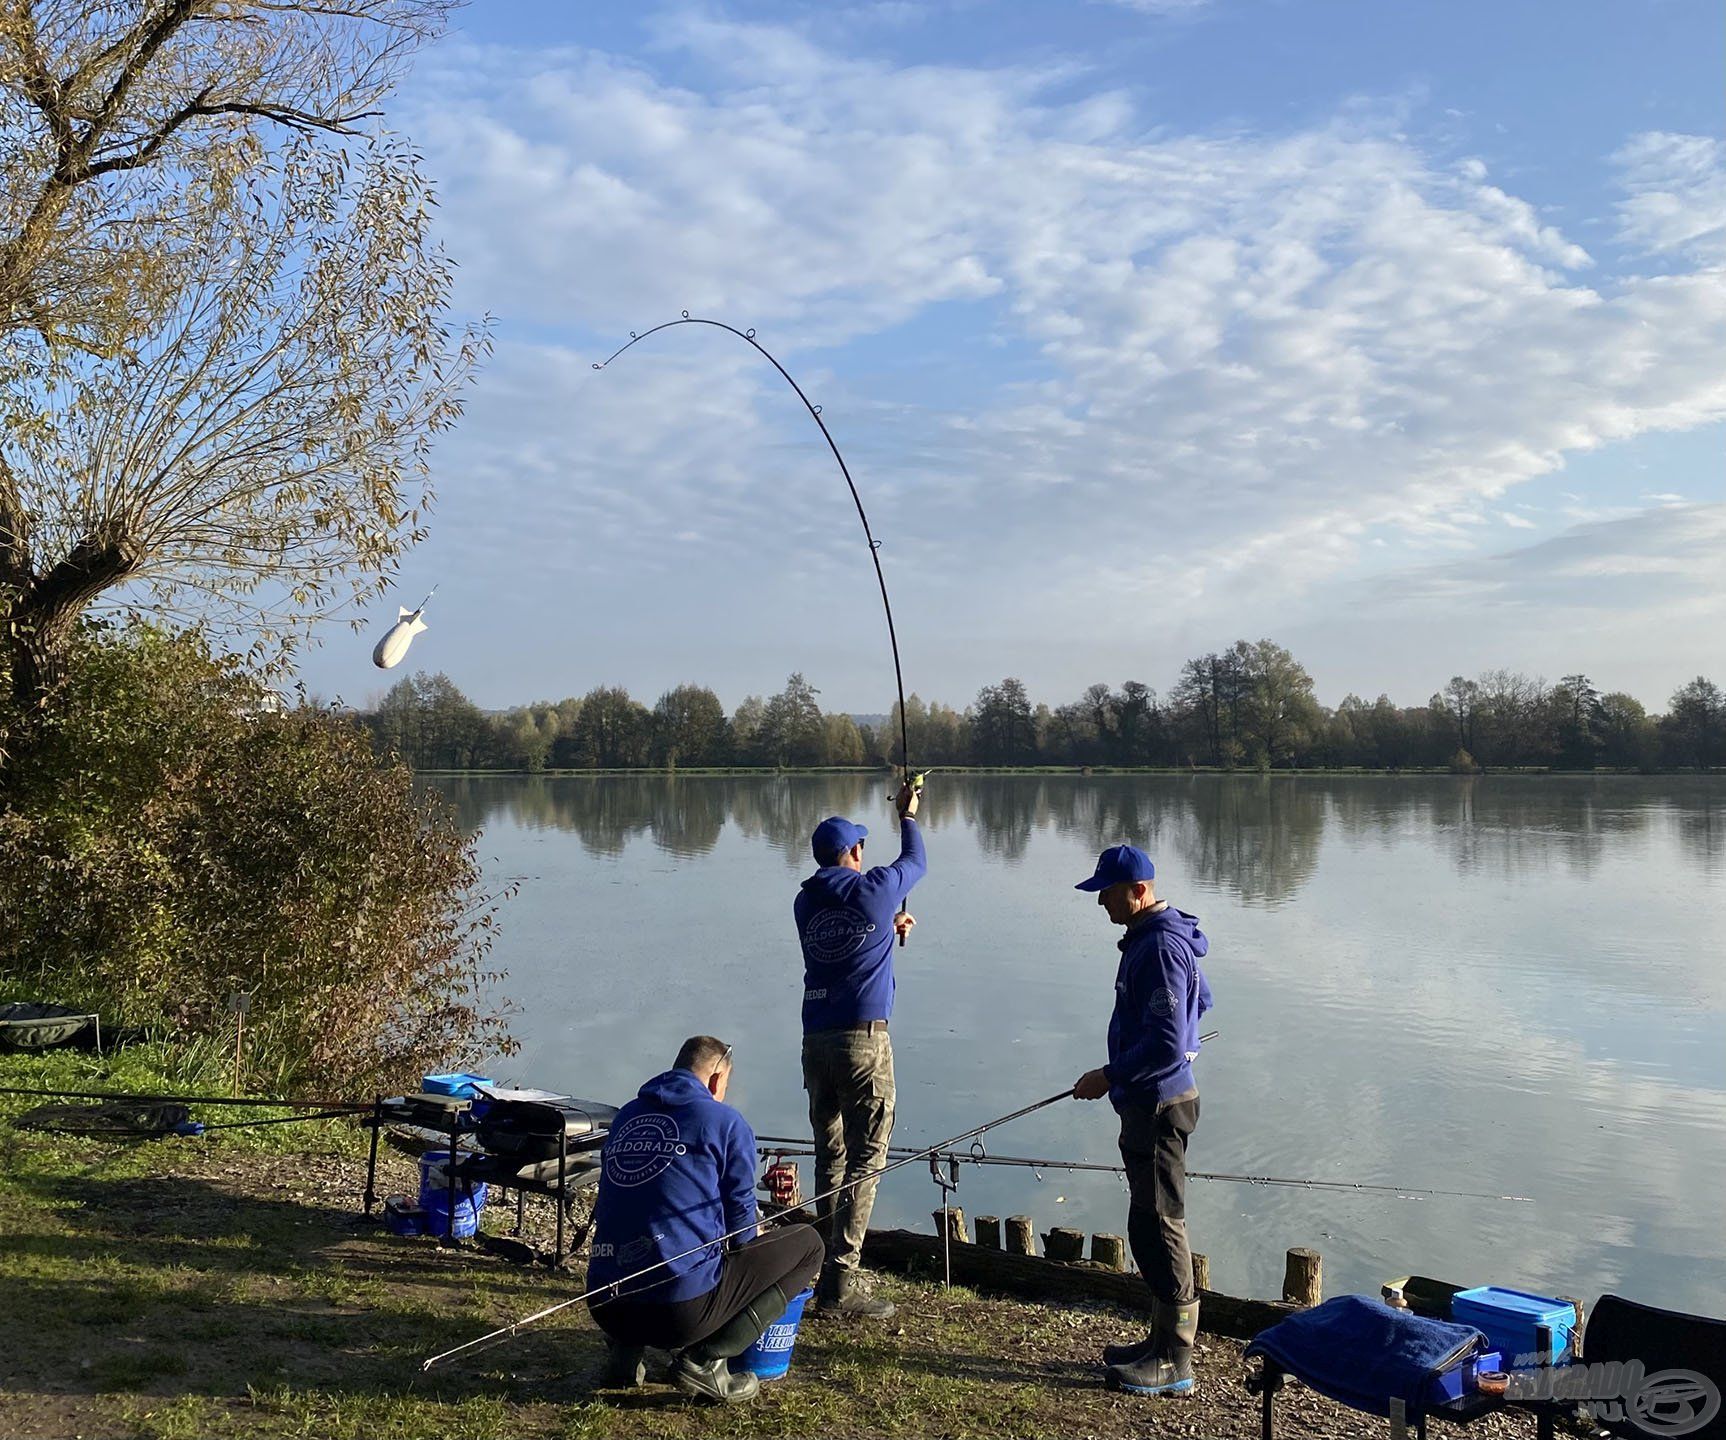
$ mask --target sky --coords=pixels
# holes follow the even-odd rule
[[[404,670],[440,670],[488,709],[620,683],[647,702],[681,680],[711,684],[729,707],[804,671],[830,710],[887,710],[893,667],[869,554],[839,468],[790,386],[744,342],[709,327],[672,328],[594,370],[629,335],[687,312],[751,329],[821,407],[880,538],[909,691],[959,705],[1008,674],[1054,705],[1098,680],[1172,687],[1184,658],[1265,636],[1291,647],[1329,705],[1351,692],[1420,704],[1452,675],[1505,666],[1554,679],[1579,670],[1656,708],[1698,672],[1726,681],[1726,165],[1719,72],[1726,15],[1714,0],[1069,0],[607,5],[478,0],[417,63],[387,122],[413,137],[437,189],[462,315],[491,315],[497,341],[458,429],[437,446],[432,529],[362,638],[331,625],[300,666],[308,688],[363,705],[396,679],[370,667],[370,645],[402,605],[440,587]]]

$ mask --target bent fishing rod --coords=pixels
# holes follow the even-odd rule
[[[682,310],[678,319],[662,323],[640,333],[631,330],[629,340],[604,360],[591,365],[596,372],[604,369],[634,346],[659,332],[687,325],[702,325],[721,330],[742,339],[774,367],[803,403],[822,434],[846,483],[869,547],[885,615],[893,661],[901,735],[901,765],[904,784],[920,792],[924,776],[911,772],[908,739],[908,726],[902,668],[895,623],[880,555],[882,543],[874,534],[859,491],[846,462],[821,413],[822,407],[813,403],[780,361],[757,340],[755,328],[741,330],[720,320],[691,316],[689,310]],[[897,937],[900,947],[906,943],[904,932]],[[908,906],[901,904],[902,914]]]
[[[623,1286],[687,1258],[759,1229],[759,1221],[730,1231],[670,1257],[545,1308],[445,1352],[430,1356],[420,1364],[425,1373],[455,1358],[514,1339],[522,1329],[570,1307],[592,1299],[605,1303],[624,1297]],[[843,1183],[809,1199],[805,1204],[817,1204],[945,1149],[982,1136],[986,1133],[1073,1096],[1070,1088],[986,1122]]]

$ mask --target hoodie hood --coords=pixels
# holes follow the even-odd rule
[[[843,866],[825,866],[802,882],[801,889],[815,897],[843,901],[849,899],[863,882],[862,873]]]
[[[1127,933],[1118,943],[1123,952],[1128,945],[1154,935],[1161,939],[1172,939],[1185,945],[1196,958],[1203,958],[1208,952],[1208,939],[1200,929],[1197,917],[1170,905],[1127,928]]]
[[[704,1100],[712,1101],[713,1097],[707,1086],[690,1071],[674,1068],[658,1075],[647,1081],[638,1092],[639,1098],[651,1104],[664,1108],[692,1105]]]

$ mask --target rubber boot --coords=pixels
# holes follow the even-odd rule
[[[1106,1373],[1107,1387],[1129,1393],[1147,1395],[1187,1393],[1193,1388],[1192,1356],[1198,1328],[1198,1304],[1196,1300],[1173,1306],[1159,1300],[1153,1303],[1153,1338],[1159,1342],[1158,1348],[1134,1362],[1111,1364]]]
[[[614,1339],[608,1338],[606,1343],[607,1355],[602,1382],[605,1388],[631,1388],[643,1385],[645,1378],[645,1353],[644,1348],[624,1345]]]
[[[855,1269],[829,1265],[824,1268],[816,1290],[816,1315],[881,1320],[890,1318],[897,1312],[893,1302],[868,1294]]]
[[[751,1373],[731,1374],[727,1362],[746,1351],[785,1311],[789,1301],[782,1287],[774,1284],[761,1292],[712,1335],[673,1357],[670,1377],[674,1386],[694,1396],[722,1403],[738,1403],[752,1398],[759,1390],[759,1378]]]
[[[1154,1329],[1140,1340],[1132,1343],[1106,1345],[1102,1352],[1102,1362],[1105,1367],[1134,1364],[1146,1358],[1159,1354],[1163,1346],[1163,1340]]]
[[[693,1397],[724,1404],[741,1403],[754,1397],[759,1391],[759,1378],[752,1373],[733,1374],[729,1371],[727,1359],[723,1356],[700,1361],[689,1350],[673,1356],[670,1379],[676,1388]]]

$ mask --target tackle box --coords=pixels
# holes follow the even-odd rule
[[[1456,1322],[1473,1325],[1486,1335],[1488,1345],[1501,1353],[1506,1371],[1567,1364],[1574,1360],[1575,1308],[1570,1302],[1496,1286],[1484,1286],[1458,1292],[1451,1300],[1451,1316]],[[1544,1352],[1537,1331],[1543,1327],[1550,1333],[1550,1349]]]

